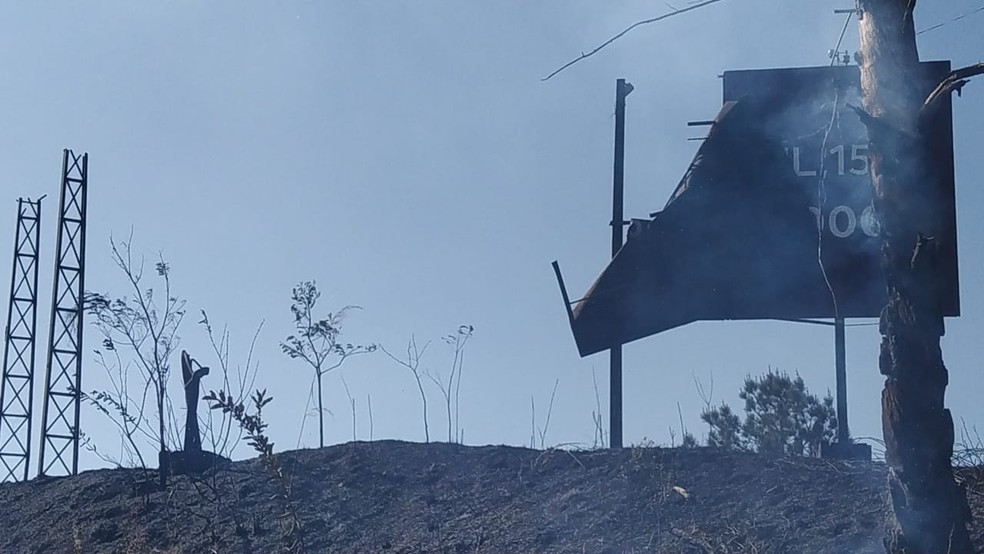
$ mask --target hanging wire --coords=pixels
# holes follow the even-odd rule
[[[823,242],[823,209],[826,202],[825,177],[826,177],[825,160],[826,149],[831,131],[836,124],[840,99],[839,90],[835,90],[835,94],[830,121],[823,138],[820,151],[820,161],[818,170],[817,205],[818,213],[817,236],[818,240],[817,251],[817,260],[822,276],[830,294],[834,309],[834,319],[840,318],[837,297],[823,262],[822,256]]]
[[[984,11],[984,5],[971,11],[955,17],[947,21],[942,22],[917,32],[916,35],[921,35],[940,28],[952,23],[959,21],[970,16]]]
[[[825,183],[826,171],[825,167],[826,149],[831,131],[837,123],[840,100],[839,90],[835,90],[835,94],[830,121],[825,130],[820,150],[819,157],[817,196],[817,237],[818,241],[817,248],[817,261],[825,283],[830,294],[833,305],[835,319],[840,317],[837,297],[823,262],[822,254],[823,250],[823,209],[826,202],[826,196]],[[831,53],[831,60],[830,67],[834,66],[839,56],[838,52],[854,15],[852,11],[848,14],[836,44]]]

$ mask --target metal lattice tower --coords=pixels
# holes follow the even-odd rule
[[[35,346],[37,314],[38,267],[41,217],[41,198],[36,201],[19,199],[17,220],[14,243],[14,255],[4,348],[2,381],[0,381],[0,479],[7,481],[27,480],[30,461],[30,450],[32,433],[34,376],[36,351]]]
[[[70,150],[64,151],[54,280],[45,381],[39,463],[39,475],[75,475],[78,471],[80,404],[83,333],[83,297],[84,293],[87,174],[87,153],[77,156]]]

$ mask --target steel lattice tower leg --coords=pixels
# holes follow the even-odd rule
[[[32,434],[34,376],[36,351],[35,346],[37,314],[38,267],[41,217],[41,198],[36,201],[19,199],[17,223],[14,242],[14,256],[4,349],[2,382],[0,382],[0,479],[7,481],[27,480],[30,461],[30,450]]]
[[[78,474],[80,403],[83,336],[83,299],[84,293],[87,174],[87,153],[77,156],[70,150],[64,150],[54,282],[49,333],[39,461],[39,475]]]

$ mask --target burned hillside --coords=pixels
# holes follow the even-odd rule
[[[765,458],[754,454],[698,449],[630,448],[614,451],[533,450],[502,446],[470,447],[440,443],[424,444],[384,441],[282,453],[305,552],[794,552],[879,553],[889,512],[885,490],[886,468],[880,463],[826,461],[807,458]],[[140,492],[141,471],[137,470],[97,470],[70,477],[0,485],[0,500],[6,508],[0,523],[0,552],[273,552],[285,550],[285,507],[269,474],[256,459],[238,462],[197,479],[177,477],[166,492]],[[974,513],[984,512],[975,481],[969,480]],[[979,549],[984,544],[979,520],[972,532]]]

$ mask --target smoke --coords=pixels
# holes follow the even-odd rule
[[[879,227],[872,205],[867,131],[849,105],[861,105],[860,77],[858,67],[844,66],[779,70],[727,72],[724,77],[725,104],[709,134],[663,210],[650,221],[636,223],[627,242],[575,309],[575,334],[582,356],[697,320],[810,318],[815,317],[877,317],[886,302],[885,279],[881,269]]]

